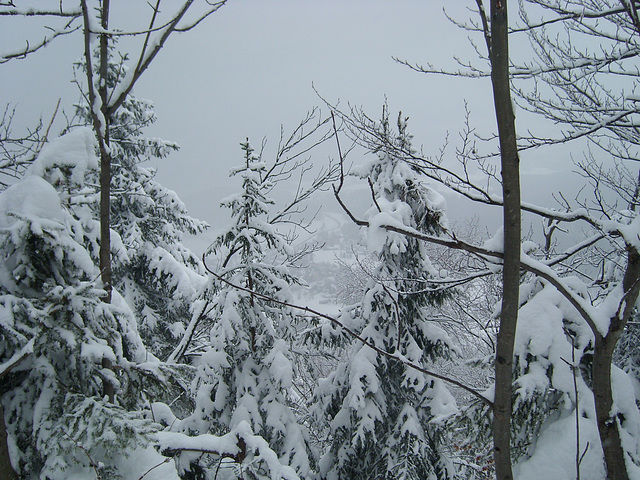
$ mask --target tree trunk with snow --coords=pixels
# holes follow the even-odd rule
[[[111,303],[112,275],[111,270],[110,209],[111,159],[109,145],[109,118],[111,113],[108,107],[107,75],[108,71],[108,34],[100,32],[99,59],[98,71],[99,81],[95,83],[91,45],[91,14],[87,1],[83,0],[82,5],[84,28],[84,53],[85,57],[89,107],[93,126],[99,144],[100,164],[100,245],[99,255],[101,278],[106,294],[103,300],[107,303]],[[101,28],[108,31],[110,0],[104,0],[100,8]]]
[[[620,433],[621,419],[616,416],[612,416],[614,405],[611,370],[613,363],[613,354],[616,346],[632,313],[640,291],[640,255],[634,246],[627,245],[627,263],[622,286],[624,293],[618,309],[610,320],[608,331],[604,337],[596,331],[592,372],[594,397],[598,429],[603,451],[608,480],[627,480],[629,476],[626,467],[624,450],[622,446]]]
[[[623,450],[617,423],[618,419],[611,416],[613,404],[613,395],[611,381],[612,357],[616,342],[612,342],[610,337],[596,336],[592,369],[593,383],[593,389],[598,429],[603,451],[608,480],[628,480]]]

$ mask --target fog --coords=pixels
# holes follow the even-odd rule
[[[343,109],[360,108],[377,119],[386,100],[393,117],[398,110],[410,118],[409,127],[416,147],[433,156],[448,141],[445,162],[453,164],[460,131],[464,128],[465,104],[477,136],[488,137],[495,131],[490,80],[422,75],[394,61],[394,57],[425,65],[429,63],[449,70],[457,67],[456,58],[483,66],[470,44],[469,33],[452,24],[443,13],[440,2],[357,0],[314,1],[310,0],[233,0],[192,31],[172,37],[133,90],[136,96],[154,101],[158,120],[146,134],[177,142],[182,150],[157,163],[159,181],[179,194],[193,215],[216,226],[226,221],[226,213],[219,208],[220,199],[237,190],[237,183],[227,175],[243,158],[238,144],[247,137],[257,149],[265,140],[264,160],[269,161],[278,142],[281,127],[288,132],[316,105],[328,115],[324,100]],[[83,45],[81,31],[53,41],[49,46],[25,58],[0,65],[0,101],[16,107],[15,133],[32,126],[40,115],[47,123],[59,98],[65,114],[70,117],[79,94],[73,79],[72,63],[82,55]],[[582,147],[525,152],[522,156],[523,199],[553,207],[552,193],[579,189],[580,180],[568,182],[572,156],[580,160]],[[42,37],[46,20],[0,17],[0,48],[11,50]],[[120,1],[112,2],[112,28],[142,28],[150,11],[145,1]],[[479,215],[490,231],[498,227],[500,211],[470,205],[438,187],[447,198],[450,219]],[[310,153],[314,164],[321,166],[338,157],[335,144],[330,142]],[[447,2],[448,14],[462,21],[472,15],[464,0]],[[517,110],[518,130],[537,128],[540,122]],[[140,39],[122,38],[118,48],[136,57]],[[356,206],[366,190],[353,188],[348,195]],[[316,201],[331,209],[338,208],[329,194]],[[347,161],[357,163],[367,152],[354,150]],[[54,124],[58,131],[67,123],[60,111]],[[483,38],[475,36],[481,48]]]

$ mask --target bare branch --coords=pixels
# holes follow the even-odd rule
[[[171,34],[177,31],[181,32],[190,30],[221,7],[226,4],[226,0],[221,1],[211,5],[211,7],[194,22],[185,27],[178,28],[180,22],[194,2],[194,0],[187,0],[173,17],[166,27],[159,36],[158,40],[153,43],[153,47],[145,52],[143,51],[134,69],[132,69],[125,79],[112,94],[112,99],[109,104],[107,110],[107,114],[111,114],[117,110],[132,90],[135,84],[162,48]]]
[[[82,16],[82,10],[77,8],[66,10],[62,9],[56,10],[36,9],[30,8],[23,9],[15,7],[14,2],[0,2],[0,16],[13,16],[36,17],[46,16],[55,17],[68,17],[77,18]],[[10,7],[10,10],[3,10],[2,7]]]
[[[61,36],[70,34],[75,32],[82,28],[81,26],[70,28],[70,23],[62,30],[53,31],[50,35],[46,35],[41,41],[33,45],[27,40],[25,42],[26,44],[24,48],[13,52],[0,54],[0,65],[16,59],[24,59],[30,54],[35,52],[45,47],[55,39]]]
[[[8,178],[0,181],[0,189],[7,187],[12,182],[10,180],[21,177],[32,162],[44,144],[44,140],[41,136],[41,132],[43,128],[42,120],[40,119],[35,127],[27,130],[23,135],[15,135],[12,131],[12,124],[16,109],[6,105],[0,120],[0,175]]]

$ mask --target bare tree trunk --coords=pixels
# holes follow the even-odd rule
[[[490,16],[491,20],[490,54],[494,103],[499,135],[501,159],[503,198],[504,253],[503,276],[503,293],[500,323],[496,346],[495,371],[495,390],[493,431],[496,478],[500,480],[511,480],[513,476],[511,464],[510,434],[511,428],[513,354],[519,303],[519,285],[521,234],[519,159],[516,140],[515,121],[510,92],[508,35],[507,0],[491,0]]]
[[[93,126],[98,142],[100,157],[100,244],[99,257],[101,273],[101,277],[106,294],[103,300],[107,303],[111,302],[112,279],[110,249],[110,200],[111,160],[109,144],[109,125],[110,111],[108,107],[107,82],[108,66],[108,34],[100,33],[100,44],[98,73],[100,81],[97,93],[95,88],[91,46],[91,23],[89,7],[86,0],[81,0],[84,23],[85,56],[89,107]],[[101,7],[101,25],[103,29],[108,30],[109,6],[109,0],[103,0]],[[101,105],[98,111],[97,105]]]
[[[110,138],[110,116],[108,108],[107,82],[109,57],[108,46],[108,35],[103,33],[100,37],[100,83],[98,93],[101,100],[101,109],[105,123],[103,143],[106,148],[101,148],[100,193],[100,267],[102,279],[106,294],[103,300],[107,303],[111,303],[112,287],[112,276],[110,230],[110,195],[111,173],[111,158],[109,146]],[[104,30],[108,30],[109,22],[109,16],[110,0],[102,0],[101,25]],[[103,379],[103,395],[108,397],[110,402],[114,402],[115,394],[114,384]],[[102,358],[102,368],[111,369],[113,364],[109,358]]]
[[[13,468],[10,459],[8,447],[6,425],[4,417],[4,412],[2,407],[0,404],[0,480],[17,480],[20,478]]]
[[[101,100],[101,109],[105,123],[103,133],[103,143],[106,148],[101,148],[100,154],[101,158],[100,181],[100,232],[101,236],[100,247],[100,261],[101,277],[107,294],[104,301],[110,304],[112,287],[112,275],[110,251],[110,193],[111,171],[111,156],[108,148],[110,138],[107,87],[108,63],[108,38],[107,34],[100,34],[100,83],[98,93]],[[109,22],[109,0],[103,0],[101,15],[101,27],[107,31]]]
[[[86,71],[89,103],[93,127],[97,137],[100,155],[100,244],[99,257],[101,277],[105,294],[103,301],[107,303],[111,303],[112,283],[112,276],[110,246],[110,202],[111,160],[109,144],[109,123],[110,113],[108,107],[107,81],[108,69],[108,34],[100,33],[100,44],[98,73],[100,81],[97,93],[95,88],[91,46],[90,15],[89,8],[86,0],[81,0],[83,14],[84,26]],[[101,26],[104,30],[108,30],[110,0],[103,0],[101,7]],[[106,378],[103,382],[103,394],[113,403],[115,394],[114,387]],[[101,363],[103,368],[110,369],[112,365],[111,359],[103,358]],[[100,107],[99,113],[97,109],[98,102]]]

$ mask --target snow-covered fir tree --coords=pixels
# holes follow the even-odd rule
[[[291,468],[290,477],[294,471],[302,478],[310,478],[312,465],[305,430],[298,422],[289,401],[293,373],[289,346],[296,333],[296,317],[290,309],[268,300],[289,301],[290,297],[289,287],[298,281],[286,268],[286,259],[292,252],[283,235],[267,222],[268,207],[273,203],[266,195],[272,184],[264,181],[265,165],[254,153],[248,141],[241,144],[244,154],[244,164],[231,172],[242,179],[242,192],[225,199],[221,205],[230,208],[233,222],[227,230],[221,232],[208,251],[207,256],[217,263],[220,278],[213,278],[203,294],[203,301],[209,304],[207,311],[210,326],[209,343],[197,360],[196,407],[193,414],[183,420],[178,429],[192,435],[211,433],[218,436],[246,429],[263,438],[282,464]],[[266,456],[247,452],[243,462],[222,464],[229,470],[251,473],[251,478],[272,478],[273,470],[264,463]],[[199,478],[214,478],[220,466],[204,456],[183,467]]]
[[[104,378],[115,386],[117,403],[140,407],[139,385],[125,380],[123,376],[101,366],[102,359],[108,358],[127,376],[148,356],[137,332],[135,317],[122,298],[115,292],[112,305],[101,302],[104,291],[97,287],[99,272],[91,256],[82,244],[84,237],[77,229],[78,221],[63,207],[57,190],[40,175],[44,172],[54,172],[46,164],[66,165],[67,181],[79,181],[96,161],[94,154],[95,143],[92,131],[80,128],[58,139],[45,147],[28,176],[0,194],[0,392],[13,466],[24,478],[60,479],[75,475],[82,477],[120,478],[123,463],[151,441],[156,428],[137,411],[130,412],[102,397]]]
[[[112,165],[111,228],[117,235],[114,246],[113,271],[114,286],[120,291],[136,314],[140,324],[140,331],[150,351],[160,358],[167,359],[182,335],[191,315],[191,299],[204,283],[204,272],[200,259],[183,244],[186,234],[199,234],[208,227],[206,223],[190,217],[185,206],[175,192],[155,181],[155,169],[143,164],[149,160],[163,158],[179,148],[177,144],[157,138],[146,138],[142,131],[155,122],[156,118],[152,102],[136,98],[130,93],[110,119],[110,142]],[[116,57],[117,53],[111,46],[108,81],[108,89],[114,89],[127,73],[126,56]],[[91,124],[90,110],[86,102],[77,105],[77,115],[82,123]],[[96,197],[95,210],[97,216],[98,206]],[[84,68],[82,61],[76,68]]]
[[[370,347],[354,341],[351,351],[328,378],[321,381],[316,393],[319,407],[318,418],[327,415],[330,420],[329,448],[321,460],[321,477],[329,479],[443,479],[451,477],[451,465],[443,453],[439,433],[431,423],[437,417],[450,414],[456,410],[455,401],[442,382],[406,366],[400,362],[380,355]],[[417,173],[404,162],[391,156],[380,147],[374,158],[354,173],[370,180],[375,197],[375,205],[369,212],[370,227],[366,232],[369,247],[377,253],[377,264],[369,273],[369,281],[360,305],[345,322],[364,339],[382,349],[417,364],[427,364],[439,358],[448,356],[452,344],[446,333],[427,318],[427,308],[442,301],[442,294],[435,291],[432,281],[437,275],[428,259],[423,245],[415,239],[376,228],[379,224],[394,224],[426,233],[439,233],[445,221],[443,197],[419,181]],[[392,138],[386,117],[383,121],[386,131],[394,142],[403,142],[408,148],[410,139],[406,134],[404,121],[399,121],[399,132]]]

